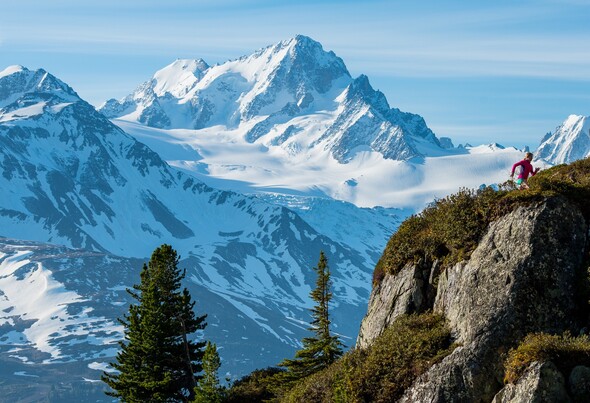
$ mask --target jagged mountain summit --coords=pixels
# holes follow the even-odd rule
[[[305,36],[299,36],[262,49],[249,56],[210,67],[203,60],[178,60],[156,73],[152,79],[139,86],[135,92],[119,101],[110,99],[98,109],[107,117],[139,122],[150,127],[169,129],[202,129],[219,126],[250,142],[270,147],[279,147],[292,154],[305,154],[326,151],[340,163],[349,163],[359,151],[373,150],[392,160],[405,160],[427,154],[430,148],[442,149],[439,142],[422,117],[390,107],[384,95],[372,88],[366,75],[352,78],[341,58],[323,49],[321,44]]]
[[[549,132],[542,140],[536,152],[536,158],[540,158],[552,164],[558,164],[569,163],[590,156],[590,118],[578,115],[570,115],[565,121],[552,132]]]
[[[125,310],[124,289],[138,280],[141,259],[146,259],[154,248],[164,243],[172,244],[182,257],[189,288],[198,298],[199,313],[210,313],[208,330],[223,347],[224,370],[240,375],[258,367],[272,365],[291,354],[306,331],[310,292],[314,282],[313,268],[322,249],[329,256],[335,291],[334,322],[340,335],[353,338],[369,291],[371,274],[377,253],[397,223],[397,217],[366,212],[362,215],[381,224],[360,229],[369,235],[350,244],[343,235],[329,236],[320,229],[332,227],[341,234],[342,227],[330,222],[312,226],[296,212],[258,198],[212,188],[189,175],[169,166],[155,151],[124,132],[77,95],[73,89],[46,71],[14,66],[0,72],[0,185],[4,191],[0,204],[0,282],[11,288],[38,293],[28,298],[4,291],[0,321],[0,349],[10,361],[11,349],[25,347],[32,352],[23,355],[29,364],[58,363],[63,360],[108,362],[115,353],[116,326],[110,326],[107,334],[91,323],[113,324]],[[354,213],[355,206],[343,203],[341,207],[333,204],[329,220],[339,220]],[[85,327],[73,318],[81,312],[92,319]],[[49,287],[29,288],[29,280],[42,279]],[[38,301],[47,310],[30,311],[30,300]],[[66,300],[65,315],[45,315],[52,310],[60,313]],[[94,271],[99,263],[103,273],[98,282]],[[265,350],[259,350],[257,340],[264,340]],[[105,300],[95,300],[97,295],[112,295]],[[98,347],[92,340],[109,340]]]

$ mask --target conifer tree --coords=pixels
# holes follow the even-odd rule
[[[203,376],[199,381],[196,388],[193,403],[221,403],[223,400],[223,388],[220,384],[218,374],[221,363],[216,345],[209,342],[207,342],[203,358]]]
[[[322,250],[317,267],[313,267],[317,274],[316,287],[309,295],[317,303],[311,310],[313,319],[309,330],[314,333],[314,337],[307,337],[302,340],[303,348],[297,351],[294,359],[283,360],[279,365],[287,369],[283,380],[290,382],[306,377],[330,365],[342,355],[344,346],[337,335],[333,335],[330,331],[329,304],[332,297],[330,274],[327,259]]]
[[[204,342],[196,342],[189,339],[190,334],[205,328],[205,316],[196,317],[193,310],[195,304],[186,288],[181,291],[181,282],[186,273],[178,268],[179,257],[170,245],[163,245],[154,251],[148,264],[144,264],[140,277],[140,283],[127,290],[137,303],[130,306],[128,315],[118,321],[124,326],[125,339],[119,343],[121,348],[116,358],[117,362],[110,364],[117,371],[113,373],[104,373],[102,379],[112,390],[106,394],[119,398],[124,402],[162,402],[189,401],[193,398],[197,375],[202,371],[202,363]]]

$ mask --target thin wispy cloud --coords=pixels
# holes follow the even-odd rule
[[[251,3],[250,7],[231,13],[230,9],[237,4],[233,0],[220,3],[206,2],[190,8],[208,12],[223,10],[228,12],[211,14],[197,20],[192,13],[158,13],[153,5],[137,11],[142,18],[132,18],[127,14],[135,11],[129,7],[109,18],[111,24],[105,30],[104,21],[93,18],[91,13],[76,12],[54,16],[47,22],[38,21],[39,29],[17,30],[15,25],[10,31],[17,34],[9,39],[16,46],[34,46],[36,50],[119,54],[132,51],[142,54],[184,54],[194,51],[194,57],[214,54],[223,59],[240,56],[253,50],[299,33],[307,34],[322,42],[346,60],[358,60],[363,62],[364,71],[379,73],[390,71],[400,75],[441,77],[457,75],[525,76],[588,80],[590,77],[590,52],[581,51],[590,41],[590,33],[575,37],[557,33],[547,34],[544,29],[534,33],[517,32],[508,34],[499,33],[494,27],[505,26],[513,32],[521,21],[532,18],[541,22],[550,17],[550,11],[541,7],[519,6],[504,6],[497,9],[440,11],[424,10],[417,19],[406,18],[410,12],[397,13],[395,7],[391,7],[391,18],[382,18],[376,21],[373,13],[358,11],[358,7],[351,4],[339,5],[343,21],[326,19],[335,6],[332,2],[310,5],[304,13],[299,6],[287,2],[280,6],[261,1]],[[323,30],[333,29],[338,34],[325,40]],[[284,20],[284,15],[298,16],[296,25]],[[383,2],[374,2],[378,12],[388,6]],[[352,30],[350,21],[355,16]],[[264,9],[262,16],[258,8]]]

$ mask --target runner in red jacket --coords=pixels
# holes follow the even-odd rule
[[[513,178],[516,168],[520,166],[521,170],[517,177],[515,182],[519,189],[529,189],[527,182],[529,175],[534,176],[538,172],[540,168],[533,169],[531,162],[533,158],[533,153],[527,152],[524,159],[514,164],[512,168],[511,174],[511,178]]]

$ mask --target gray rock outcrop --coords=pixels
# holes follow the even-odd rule
[[[575,317],[576,303],[574,299],[577,272],[581,267],[587,242],[588,228],[579,209],[562,198],[551,198],[532,206],[522,207],[492,223],[469,260],[461,262],[443,272],[438,279],[437,293],[433,306],[434,310],[445,316],[456,340],[461,346],[417,379],[401,400],[407,402],[490,402],[502,387],[503,367],[502,354],[518,344],[527,334],[534,332],[562,333],[576,328]],[[357,345],[370,345],[373,336],[380,334],[398,312],[402,312],[417,289],[422,289],[415,280],[409,280],[410,274],[403,271],[386,284],[374,289],[368,313],[364,320]],[[384,307],[385,312],[379,311],[378,306]],[[429,284],[434,282],[429,275]]]
[[[536,362],[532,363],[521,377],[516,384],[507,384],[494,398],[492,403],[544,403],[548,402],[557,403],[564,403],[572,401],[567,393],[563,375],[555,366],[551,361],[542,363]]]
[[[518,380],[515,384],[508,384],[497,393],[492,402],[493,403],[525,403],[564,402],[585,403],[590,401],[590,368],[583,366],[576,366],[570,373],[566,383],[566,378],[567,374],[563,374],[550,360],[545,362],[533,362]]]
[[[433,306],[429,298],[433,300],[430,290],[432,282],[431,273],[435,272],[438,265],[437,261],[432,268],[422,264],[407,265],[396,275],[386,275],[382,282],[372,291],[368,307],[368,312],[361,325],[356,346],[360,348],[367,348],[399,315],[421,312]]]

